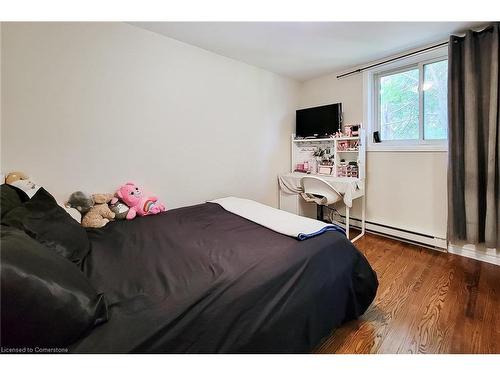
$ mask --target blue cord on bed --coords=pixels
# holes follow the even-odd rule
[[[305,234],[307,233],[300,233],[297,237],[298,240],[305,240],[312,237],[322,234],[328,231],[336,231],[340,232],[345,235],[346,235],[346,233],[344,229],[338,225],[334,224],[330,224],[317,231],[313,233]]]

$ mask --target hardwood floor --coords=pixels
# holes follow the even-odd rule
[[[378,275],[380,285],[374,302],[360,319],[348,323],[338,329],[316,349],[316,353],[500,353],[500,266],[490,264],[451,254],[444,253],[369,234],[356,242],[356,246],[363,252]]]

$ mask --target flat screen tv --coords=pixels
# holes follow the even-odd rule
[[[296,112],[296,137],[315,137],[319,138],[323,137],[327,137],[342,129],[341,128],[342,120],[342,103],[337,103],[333,104],[316,107],[298,110]]]

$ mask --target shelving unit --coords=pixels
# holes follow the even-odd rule
[[[312,169],[310,173],[315,175],[317,168],[313,167],[317,162],[313,154],[316,148],[329,149],[332,156],[334,166],[332,174],[323,176],[343,177],[342,169],[345,163],[356,162],[357,168],[357,177],[345,177],[348,178],[354,178],[363,180],[365,177],[365,162],[366,158],[365,139],[365,133],[363,128],[360,128],[360,135],[356,137],[343,137],[333,138],[311,139],[295,139],[295,135],[292,133],[291,144],[292,149],[291,168],[292,173],[297,169],[297,165],[306,162],[313,165]],[[352,144],[358,140],[358,145],[357,150],[339,150],[339,145],[346,141]],[[321,176],[323,174],[317,174]]]
[[[308,164],[309,174],[316,175],[331,184],[336,184],[343,183],[350,184],[355,181],[358,191],[353,195],[353,199],[361,198],[361,233],[355,237],[350,241],[354,242],[361,238],[365,233],[366,203],[366,182],[365,178],[366,174],[366,147],[365,142],[366,136],[364,128],[360,126],[359,131],[359,136],[355,137],[322,138],[320,139],[295,139],[295,134],[293,134],[291,139],[292,155],[290,168],[292,173],[289,174],[295,178],[301,179],[302,173],[295,173],[298,165],[305,163],[303,162],[312,163],[310,168]],[[280,190],[280,208],[303,216],[314,217],[309,207],[304,207],[308,204],[299,199],[300,195],[287,194]],[[332,173],[328,174],[317,173],[318,169],[316,165],[317,161],[313,152],[319,148],[328,149],[329,160],[333,162]],[[350,206],[345,205],[345,223],[347,236],[349,239],[349,226]],[[355,163],[357,168],[356,178],[351,175],[354,173],[348,171],[349,163]],[[355,150],[344,149],[340,146],[351,146],[347,148],[352,148],[354,144],[358,144]]]
[[[352,194],[352,199],[361,199],[361,233],[355,237],[350,241],[354,242],[360,238],[365,234],[366,202],[366,146],[365,144],[366,134],[362,125],[359,129],[359,136],[355,137],[344,137],[321,139],[296,139],[293,133],[291,137],[291,173],[285,174],[286,178],[292,179],[296,186],[300,186],[300,182],[302,178],[307,173],[294,173],[297,168],[297,164],[308,162],[314,163],[315,158],[313,154],[317,148],[328,149],[327,155],[331,155],[329,159],[333,162],[333,169],[331,174],[319,174],[314,167],[310,173],[319,177],[332,185],[336,185],[338,189],[339,184],[353,187],[353,182],[356,187]],[[302,216],[307,216],[312,218],[316,217],[316,206],[306,202],[300,198],[300,194],[295,194],[284,191],[280,188],[279,197],[279,208]],[[342,167],[350,162],[356,162],[357,168],[357,177],[344,177]],[[350,205],[345,204],[345,212],[344,221],[348,239],[349,237]],[[347,141],[354,144],[356,140],[358,145],[356,150],[351,150],[339,149],[339,145]],[[343,189],[344,192],[348,189]]]

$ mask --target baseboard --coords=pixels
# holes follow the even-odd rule
[[[401,240],[401,241],[417,245],[440,251],[454,254],[497,265],[500,265],[500,252],[498,252],[494,249],[479,249],[472,245],[465,245],[463,246],[450,244],[448,245],[445,239],[430,236],[371,222],[366,221],[366,231],[372,233],[390,238]],[[350,218],[351,226],[352,227],[359,229],[361,228],[361,220],[354,218]],[[343,220],[346,217],[342,216]]]
[[[366,221],[366,231],[372,233],[400,240],[406,242],[440,251],[446,252],[447,248],[447,241],[444,239],[431,236],[389,226],[368,221]],[[350,226],[359,229],[361,228],[361,220],[354,218],[350,218]]]
[[[448,252],[458,255],[466,257],[500,266],[500,253],[493,249],[478,249],[473,245],[465,245],[463,246],[450,244],[448,247]]]

